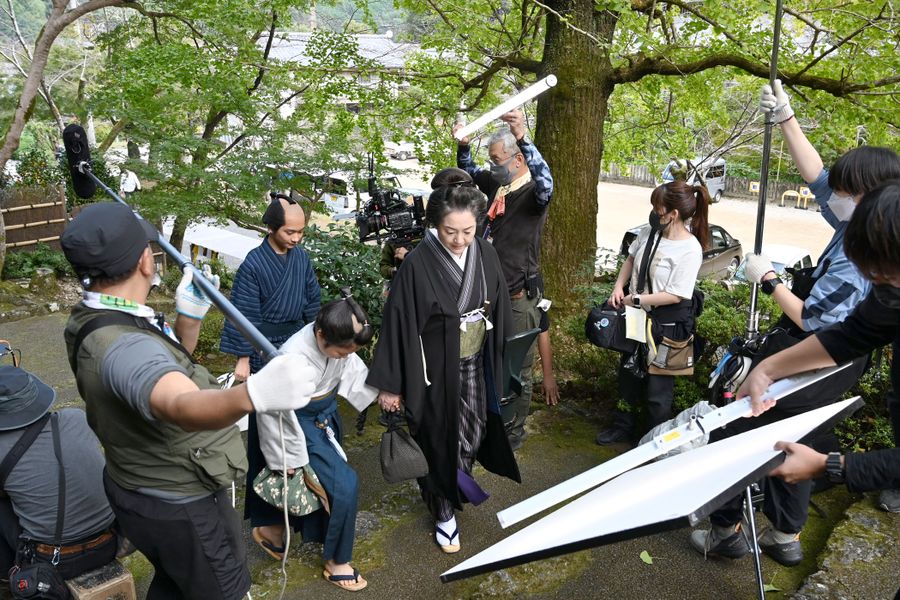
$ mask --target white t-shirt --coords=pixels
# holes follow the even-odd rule
[[[652,259],[648,271],[649,286],[645,284],[644,294],[664,291],[685,299],[691,299],[702,260],[702,249],[696,238],[692,235],[686,238],[677,240],[662,238]],[[628,249],[629,255],[634,257],[634,265],[632,273],[630,291],[636,294],[639,270],[644,251],[650,232],[650,225],[643,227]]]

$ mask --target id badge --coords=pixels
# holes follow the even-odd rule
[[[626,338],[642,343],[647,343],[646,333],[647,313],[643,309],[627,306],[625,308]]]

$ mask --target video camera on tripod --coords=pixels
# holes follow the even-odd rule
[[[424,201],[421,195],[413,195],[413,205],[408,204],[397,190],[379,188],[374,173],[374,157],[369,153],[368,162],[368,187],[369,199],[356,216],[356,223],[359,230],[359,238],[361,242],[373,240],[380,244],[384,239],[396,246],[410,246],[423,237],[425,230],[425,218]]]

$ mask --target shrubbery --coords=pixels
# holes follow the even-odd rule
[[[33,276],[38,268],[51,268],[58,277],[74,276],[74,272],[62,252],[51,248],[45,244],[39,243],[32,252],[13,252],[7,253],[2,273],[2,279],[8,279],[29,278]]]

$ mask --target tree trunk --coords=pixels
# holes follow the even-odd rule
[[[6,163],[19,145],[22,132],[32,113],[36,97],[43,80],[43,75],[53,43],[60,33],[70,24],[85,14],[106,6],[113,6],[122,4],[124,0],[90,0],[66,12],[66,2],[53,2],[49,16],[36,42],[31,62],[13,118],[8,127],[0,148],[0,173],[5,167]]]
[[[182,216],[177,216],[173,224],[173,228],[169,240],[170,244],[177,250],[180,252],[183,244],[188,220]],[[175,266],[175,261],[167,255],[166,256],[167,265],[171,266]]]
[[[594,264],[585,265],[585,258],[596,254],[597,190],[603,147],[603,124],[606,118],[608,100],[614,88],[610,80],[611,66],[607,50],[594,40],[570,27],[551,12],[547,18],[545,42],[540,77],[555,73],[559,84],[550,92],[539,97],[537,117],[536,146],[547,159],[554,179],[555,188],[542,241],[542,271],[547,289],[547,296],[565,307],[575,301],[575,287],[590,281]],[[611,42],[618,16],[609,12],[595,13],[593,0],[557,0],[548,4],[554,10],[567,16],[572,25],[588,32],[605,44]]]

